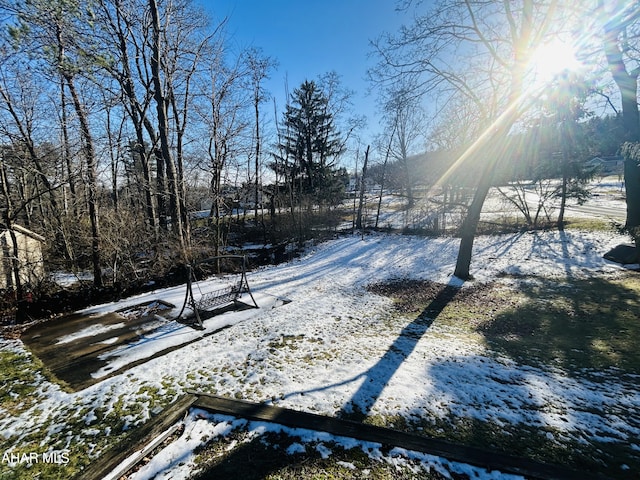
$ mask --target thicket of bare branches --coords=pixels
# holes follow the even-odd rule
[[[47,271],[92,272],[94,288],[133,285],[165,276],[199,256],[222,253],[235,234],[245,233],[248,210],[252,212],[253,225],[268,242],[268,223],[284,237],[297,228],[301,216],[275,221],[275,215],[291,207],[286,200],[284,178],[276,178],[272,187],[262,185],[277,142],[270,95],[264,86],[278,62],[258,48],[234,49],[226,34],[227,19],[213,21],[190,0],[164,2],[153,0],[44,1],[0,0],[0,212],[5,230],[20,225],[46,237],[44,255]],[[350,93],[341,87],[339,75],[331,73],[322,77],[332,115],[346,117]],[[17,285],[17,298],[23,298],[27,285]]]

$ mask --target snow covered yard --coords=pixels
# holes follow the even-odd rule
[[[248,280],[258,298],[288,298],[292,302],[277,308],[265,308],[224,330],[77,392],[68,392],[52,380],[19,340],[1,340],[1,362],[13,368],[2,371],[0,426],[3,459],[0,470],[8,478],[31,478],[40,471],[43,478],[62,478],[90,462],[130,428],[144,422],[188,389],[330,415],[358,419],[470,443],[492,439],[498,449],[529,442],[529,455],[556,461],[582,445],[587,456],[601,449],[606,453],[592,461],[611,477],[632,478],[640,467],[639,372],[617,366],[568,368],[566,363],[522,359],[491,345],[480,330],[472,330],[473,311],[459,311],[461,322],[452,321],[457,312],[444,312],[451,298],[441,298],[418,313],[399,313],[391,298],[372,292],[367,286],[398,280],[424,280],[441,284],[441,293],[452,292],[444,286],[468,288],[491,283],[490,293],[511,297],[517,305],[520,286],[538,281],[568,283],[590,278],[615,279],[625,275],[624,268],[601,259],[604,252],[627,239],[611,232],[538,232],[477,238],[472,269],[477,280],[465,284],[451,277],[459,239],[449,238],[428,239],[394,235],[348,236],[317,246],[296,262],[251,272]],[[199,469],[193,449],[202,441],[245,428],[245,439],[235,442],[241,444],[272,427],[191,412],[184,434],[148,465],[146,472],[168,472],[157,478],[186,478]],[[289,435],[300,439],[289,446],[293,455],[311,441],[321,455],[332,455],[330,446],[359,446],[372,459],[419,469],[470,473],[472,469],[429,456],[416,457],[409,452],[382,452],[379,446],[356,445],[346,440],[288,431]],[[90,309],[88,313],[111,311],[158,298],[178,306],[184,290],[173,288]],[[22,455],[49,451],[64,452],[59,463],[28,462]],[[566,462],[574,467],[584,461],[578,452]],[[488,479],[500,475],[473,469],[474,473]],[[135,478],[154,478],[142,470]],[[488,294],[486,301],[490,307],[494,299]],[[613,457],[614,463],[601,465]]]

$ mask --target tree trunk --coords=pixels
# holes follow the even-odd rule
[[[255,128],[256,141],[255,156],[255,196],[254,200],[255,204],[255,222],[257,226],[258,220],[258,214],[259,192],[259,168],[260,146],[259,112],[259,93],[256,93],[254,97]]]
[[[605,25],[604,48],[610,72],[620,92],[621,98],[623,123],[627,141],[636,141],[640,139],[640,125],[639,121],[640,117],[637,100],[638,76],[638,71],[628,72],[624,60],[623,52],[619,49],[618,40],[623,33],[624,27],[616,20],[617,16],[610,24]]]
[[[640,226],[640,170],[637,160],[626,158],[624,162],[624,171],[627,207],[627,215],[626,226],[627,228],[638,227]]]
[[[143,176],[143,185],[145,208],[147,223],[154,232],[157,239],[158,234],[156,209],[153,200],[151,185],[151,176],[149,164],[149,154],[144,145],[144,137],[140,125],[135,126],[137,142],[138,144],[136,150],[140,158]]]
[[[19,251],[16,237],[12,227],[12,220],[13,210],[9,184],[4,163],[0,158],[0,189],[4,198],[5,207],[2,215],[4,224],[11,240],[11,250],[7,244],[2,252],[5,257],[10,256],[10,269],[11,273],[7,275],[7,288],[14,287],[17,301],[21,299],[23,294],[20,274]],[[5,268],[8,266],[6,261]]]
[[[133,146],[133,150],[134,160],[137,153],[141,163],[143,178],[143,190],[146,222],[153,231],[156,238],[158,237],[158,226],[157,214],[153,198],[151,186],[151,173],[149,159],[150,153],[145,146],[143,127],[144,122],[140,117],[139,111],[140,107],[133,90],[133,81],[130,77],[129,69],[125,68],[127,79],[123,80],[122,86],[129,103],[129,113],[136,135],[136,145]]]
[[[177,153],[176,157],[177,165],[177,170],[176,191],[178,206],[177,206],[181,221],[181,236],[184,240],[185,246],[188,248],[190,244],[190,226],[187,209],[186,200],[186,195],[184,175],[183,147],[184,129],[178,129],[177,138]]]
[[[124,108],[132,121],[136,136],[135,153],[139,154],[143,176],[143,192],[145,205],[146,223],[153,230],[155,239],[159,237],[157,214],[153,199],[151,184],[150,154],[145,146],[144,129],[146,114],[146,108],[141,105],[135,93],[135,83],[130,66],[130,58],[127,43],[127,33],[122,30],[123,24],[130,28],[130,23],[122,14],[122,6],[119,0],[115,4],[116,20],[111,22],[117,44],[117,48],[122,58],[121,65],[123,70],[114,75],[121,87],[123,94],[127,100],[128,108]]]
[[[392,144],[394,135],[397,128],[397,122],[394,124],[392,132],[389,138],[389,143],[388,143],[384,161],[382,169],[382,175],[380,188],[380,192],[377,209],[375,224],[375,228],[377,229],[379,224],[379,220],[382,201],[385,180],[387,164],[391,151]]]
[[[461,242],[455,269],[454,276],[464,280],[471,279],[470,268],[474,239],[482,208],[490,189],[493,185],[497,163],[506,153],[507,134],[519,116],[520,108],[519,102],[513,101],[505,112],[497,119],[493,126],[477,139],[472,148],[466,151],[460,161],[462,169],[466,162],[484,162],[484,167],[476,188],[472,202],[461,227]]]
[[[461,279],[466,280],[472,278],[470,274],[470,265],[475,234],[484,202],[494,180],[496,163],[505,153],[505,145],[508,133],[520,115],[522,106],[521,94],[523,90],[524,69],[531,42],[533,33],[534,9],[533,0],[524,0],[522,8],[522,16],[520,30],[512,39],[514,51],[514,61],[511,74],[511,82],[509,94],[509,102],[506,109],[484,133],[477,140],[472,148],[463,154],[463,157],[471,157],[474,162],[483,159],[486,163],[470,206],[461,228],[461,242],[455,269],[454,275]]]
[[[111,120],[111,107],[107,106],[105,109],[105,120],[106,124],[107,144],[110,159],[111,175],[111,195],[114,211],[118,215],[119,205],[118,180],[119,163],[120,159],[119,144],[121,139],[121,135],[119,135],[115,143],[112,137]],[[103,96],[103,102],[107,104],[107,99]]]
[[[385,185],[385,181],[386,171],[388,159],[388,154],[387,154],[383,163],[382,170],[382,174],[380,188],[380,193],[379,195],[377,209],[375,223],[376,230],[379,226],[379,221],[383,196],[384,189]]]
[[[569,175],[569,161],[568,142],[570,142],[570,136],[567,124],[570,119],[565,118],[561,126],[562,138],[562,174],[561,197],[561,204],[557,222],[557,226],[560,231],[564,231],[564,218],[566,206]]]
[[[470,267],[474,240],[477,227],[484,202],[489,191],[493,180],[493,168],[487,168],[483,173],[474,195],[474,197],[463,222],[461,229],[461,238],[454,275],[463,280],[468,280],[472,278],[470,274]]]
[[[640,141],[640,116],[637,97],[638,81],[639,72],[637,68],[633,72],[628,72],[624,59],[624,52],[620,49],[619,42],[620,37],[626,34],[627,25],[620,21],[620,17],[616,14],[604,27],[604,48],[610,72],[620,92],[621,98],[623,123],[625,131],[626,141],[635,142]],[[636,162],[626,159],[624,166],[627,213],[625,226],[631,230],[640,226],[640,168]],[[605,14],[604,2],[600,0],[599,5],[600,10]]]
[[[362,214],[364,205],[365,183],[367,169],[368,163],[368,159],[370,146],[367,146],[365,153],[364,163],[362,171],[360,190],[360,195],[356,223],[356,229],[363,229],[362,218]]]
[[[164,93],[160,72],[161,65],[160,50],[160,27],[158,10],[156,0],[149,0],[149,4],[152,21],[153,33],[151,67],[154,90],[154,97],[156,104],[159,137],[160,143],[160,153],[166,169],[169,203],[169,213],[171,217],[173,231],[176,235],[179,242],[181,253],[186,257],[186,247],[180,209],[178,178],[175,164],[172,158],[169,143],[169,127],[167,109],[168,103]]]
[[[82,105],[74,84],[73,77],[67,73],[63,73],[64,77],[67,84],[80,125],[81,134],[83,139],[83,148],[87,171],[87,200],[90,220],[92,243],[92,260],[94,279],[94,287],[99,288],[103,286],[102,278],[100,256],[100,236],[98,216],[97,195],[97,168],[92,137],[87,116]]]
[[[61,101],[61,110],[63,142],[63,152],[65,163],[67,179],[67,182],[69,186],[73,213],[77,216],[76,194],[76,187],[73,175],[71,161],[71,151],[68,132],[67,110],[65,94],[64,81],[63,79],[60,87]],[[67,207],[65,203],[65,214],[67,211]]]
[[[560,231],[564,231],[564,218],[566,207],[568,184],[568,179],[566,171],[563,174],[561,190],[561,203],[557,222],[557,226]]]

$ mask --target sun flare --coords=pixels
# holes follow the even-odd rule
[[[576,57],[576,48],[571,44],[557,39],[543,44],[534,52],[529,61],[530,71],[533,85],[542,87],[550,82],[560,74],[566,71],[570,72],[578,70],[581,66],[581,64]]]

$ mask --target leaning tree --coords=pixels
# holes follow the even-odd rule
[[[454,275],[463,279],[470,278],[470,267],[475,234],[484,201],[494,181],[499,160],[508,155],[507,137],[522,113],[544,86],[529,81],[534,66],[532,60],[537,49],[552,37],[561,33],[568,23],[560,21],[567,12],[565,4],[573,3],[559,0],[540,1],[528,0],[442,0],[419,11],[426,4],[417,1],[414,24],[403,27],[396,35],[386,34],[373,43],[380,60],[373,72],[373,79],[381,83],[396,83],[406,75],[418,76],[417,86],[432,102],[432,107],[439,110],[462,97],[474,105],[483,123],[474,143],[455,162],[454,169],[480,168],[474,195],[461,228],[461,241]]]

